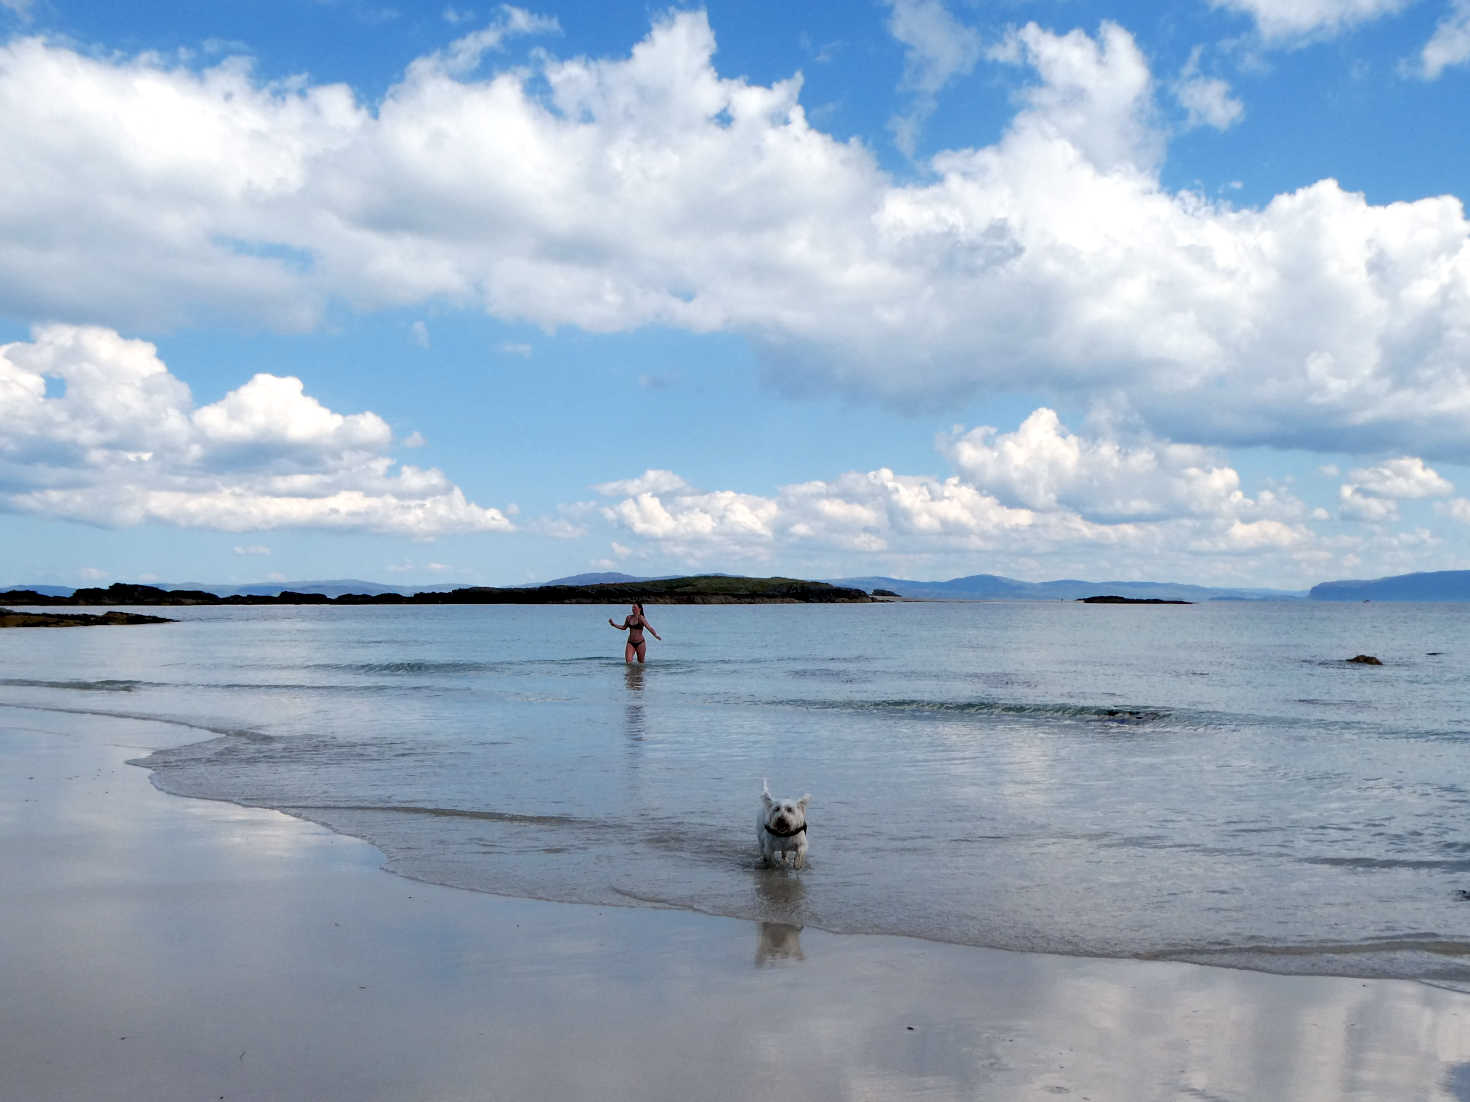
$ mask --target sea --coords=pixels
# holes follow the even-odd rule
[[[181,728],[192,740],[137,759],[166,793],[277,809],[374,843],[399,875],[488,893],[605,906],[676,908],[853,934],[890,934],[1017,951],[1187,961],[1276,972],[1395,977],[1470,988],[1470,605],[1291,601],[1095,606],[1072,602],[940,602],[849,605],[648,606],[656,630],[643,667],[623,662],[622,606],[171,607],[172,625],[0,631],[0,727],[29,710],[147,719]],[[807,869],[762,868],[755,827],[763,778],[779,798],[809,794]],[[1348,663],[1366,652],[1383,665]]]

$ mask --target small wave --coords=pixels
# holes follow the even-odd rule
[[[1470,859],[1406,859],[1359,857],[1305,857],[1300,860],[1306,864],[1367,870],[1390,869],[1435,870],[1454,872],[1470,871]]]
[[[352,663],[316,663],[305,665],[306,669],[328,672],[382,675],[447,674],[489,672],[509,667],[511,663],[458,660],[391,660],[387,661]]]
[[[274,741],[275,737],[256,730],[218,727],[162,715],[99,709],[93,709],[0,701],[0,707],[52,713],[82,715],[156,723],[196,730],[221,737],[239,738],[255,742]]]
[[[966,701],[952,701],[899,698],[867,700],[792,700],[777,703],[796,708],[943,717],[1009,716],[1101,722],[1124,725],[1152,723],[1170,717],[1167,710],[1149,708],[1124,708],[1052,703],[1036,704],[985,699]]]
[[[305,818],[313,818],[315,814],[328,814],[332,812],[353,812],[384,813],[443,818],[460,818],[540,827],[555,826],[578,826],[601,825],[599,821],[569,816],[545,815],[413,805],[337,804],[288,804],[278,809]]]
[[[145,683],[133,680],[104,679],[98,680],[54,680],[19,678],[0,678],[0,685],[6,686],[57,689],[90,692],[130,692]]]
[[[1144,954],[1144,959],[1182,960],[1225,965],[1240,964],[1265,971],[1335,974],[1394,974],[1392,970],[1323,965],[1335,959],[1381,958],[1417,954],[1463,969],[1463,960],[1470,957],[1470,942],[1445,937],[1433,932],[1413,932],[1404,934],[1351,942],[1312,942],[1293,944],[1267,944],[1206,948],[1178,948]]]

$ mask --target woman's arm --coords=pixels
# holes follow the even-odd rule
[[[627,626],[626,624],[620,625],[616,623],[609,617],[608,623],[612,626],[619,630],[628,630]]]
[[[642,627],[646,628],[655,638],[661,641],[661,637],[648,621],[644,618],[642,621]]]

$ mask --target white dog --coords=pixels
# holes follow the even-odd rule
[[[757,819],[757,834],[764,864],[789,863],[796,868],[804,868],[808,844],[805,812],[811,796],[807,793],[796,800],[775,800],[770,793],[767,782],[763,780],[762,807]]]

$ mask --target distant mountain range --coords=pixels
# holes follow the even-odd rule
[[[1332,601],[1415,601],[1419,602],[1470,601],[1470,571],[1441,571],[1393,576],[1371,580],[1346,580],[1321,583],[1310,590],[1309,595],[1312,599]]]
[[[834,585],[886,590],[907,598],[934,600],[1070,600],[1099,595],[1193,601],[1307,599],[1337,601],[1470,601],[1470,570],[1409,574],[1370,580],[1325,581],[1307,591],[1245,587],[1213,587],[1164,582],[1061,580],[1030,583],[997,575],[979,574],[942,581],[920,581],[881,576],[817,579]],[[449,583],[426,587],[394,586],[357,579],[336,579],[227,585],[191,582],[151,583],[164,590],[198,589],[224,596],[243,595],[274,596],[285,590],[336,597],[345,594],[403,594],[449,592],[466,583]],[[576,586],[664,581],[677,576],[642,577],[616,572],[582,573],[535,584]],[[19,584],[0,589],[28,589],[47,596],[70,596],[73,587]],[[740,575],[706,575],[736,578]]]

